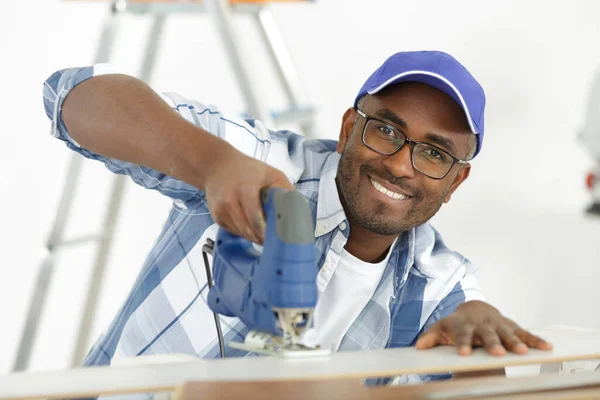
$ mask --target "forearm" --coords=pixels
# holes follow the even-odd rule
[[[215,160],[237,150],[224,141],[181,117],[148,86],[136,78],[124,75],[100,75],[82,82],[70,91],[63,104],[61,116],[69,134],[79,145],[93,152],[108,157],[148,167],[190,184],[200,189],[204,189],[204,179],[210,171]]]

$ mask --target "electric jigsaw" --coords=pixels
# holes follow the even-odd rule
[[[289,356],[328,354],[329,350],[307,347],[298,342],[304,330],[312,327],[314,310],[318,295],[316,284],[317,268],[315,257],[313,219],[308,203],[302,194],[294,190],[272,189],[260,192],[266,219],[266,230],[262,251],[251,242],[224,229],[219,229],[213,251],[213,283],[208,292],[208,305],[214,313],[239,318],[250,329],[244,343],[230,342],[228,346],[256,353]],[[222,353],[223,347],[218,315],[215,315]],[[207,265],[208,281],[211,283],[210,272]]]

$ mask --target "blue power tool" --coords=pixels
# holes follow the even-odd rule
[[[214,285],[209,289],[208,303],[213,312],[227,316],[240,318],[251,332],[247,335],[245,344],[231,342],[228,346],[268,354],[285,350],[306,349],[297,342],[302,331],[312,326],[312,314],[316,304],[318,295],[316,286],[317,268],[315,259],[313,218],[307,202],[302,194],[294,190],[272,189],[262,191],[261,195],[267,223],[262,253],[250,241],[219,228],[213,254],[213,271]]]

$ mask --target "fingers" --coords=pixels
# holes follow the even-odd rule
[[[463,355],[469,355],[472,353],[473,339],[475,329],[474,325],[470,324],[463,324],[455,335],[455,342],[458,350],[458,354]]]
[[[442,326],[439,321],[432,325],[429,330],[422,335],[417,341],[415,345],[417,349],[426,349],[431,348],[437,346],[440,342],[442,338]]]
[[[252,236],[251,240],[257,243],[263,244],[266,226],[265,218],[262,207],[260,190],[253,190],[249,188],[240,196],[240,204],[246,220],[247,226],[246,228]]]
[[[255,242],[259,242],[259,237],[254,233],[244,208],[244,203],[239,192],[231,192],[224,195],[220,194],[215,196],[214,193],[208,200],[208,206],[214,221],[221,227],[233,234],[241,236]]]
[[[516,335],[515,329],[507,326],[502,326],[497,329],[498,335],[505,349],[511,352],[518,354],[528,354],[528,348],[526,344]]]
[[[487,349],[488,354],[496,356],[502,356],[506,354],[506,349],[502,345],[502,343],[494,327],[490,325],[482,325],[477,328],[476,331],[477,336],[481,339],[483,346]]]
[[[498,310],[482,302],[471,301],[463,304],[449,316],[432,325],[431,329],[419,338],[415,346],[420,349],[429,348],[439,345],[449,344],[457,346],[458,354],[463,355],[470,355],[474,347],[484,347],[491,356],[503,356],[509,351],[516,354],[527,354],[530,348],[545,350],[552,350],[552,344],[537,336],[521,328],[513,321],[501,315]]]
[[[242,203],[238,200],[237,204],[234,204],[228,207],[228,210],[226,214],[223,218],[225,225],[219,224],[220,225],[230,232],[243,237],[254,242],[258,242],[258,238],[255,235],[246,216],[242,207]],[[227,228],[231,226],[231,229]]]
[[[240,223],[242,231],[242,236],[253,242],[257,243],[262,244],[264,239],[264,232],[260,230],[256,222],[258,218],[264,219],[261,208],[258,209],[247,206],[248,200],[239,199],[239,209],[241,210]]]
[[[530,348],[533,348],[541,350],[551,350],[554,346],[540,337],[533,334],[523,329],[518,328],[515,334],[520,340]]]
[[[284,173],[260,161],[239,153],[235,152],[230,157],[215,168],[204,180],[204,189],[208,207],[213,220],[221,227],[234,234],[242,236],[257,243],[263,243],[266,227],[266,223],[260,193],[263,188],[275,187],[290,190],[295,188]]]

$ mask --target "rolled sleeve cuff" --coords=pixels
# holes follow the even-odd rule
[[[69,135],[61,117],[63,103],[68,94],[74,87],[92,77],[112,73],[117,73],[116,69],[108,64],[98,64],[93,66],[76,68],[72,68],[60,70],[51,75],[44,83],[43,92],[43,98],[45,110],[48,117],[51,121],[51,135],[55,137],[70,143],[77,147],[81,146]]]

